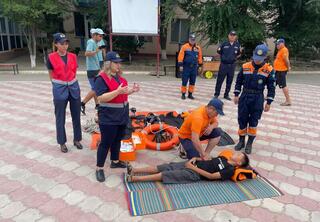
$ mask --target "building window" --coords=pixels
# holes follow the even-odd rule
[[[5,19],[2,17],[0,17],[0,35],[2,33],[6,33]]]
[[[18,48],[22,48],[23,46],[21,41],[22,37],[21,30],[20,26],[15,23],[14,22],[9,20],[4,17],[0,17],[0,51],[6,51]]]
[[[7,36],[3,36],[2,38],[3,46],[3,50],[5,51],[9,50],[9,47],[8,40]]]
[[[190,28],[190,20],[186,19],[177,19],[171,23],[171,42],[176,43],[183,43],[188,41],[188,39]]]

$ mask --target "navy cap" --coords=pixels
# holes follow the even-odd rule
[[[106,61],[116,62],[116,63],[124,61],[120,58],[119,54],[113,51],[109,51],[106,55]]]
[[[66,38],[65,34],[61,33],[56,33],[53,35],[53,39],[55,43],[61,43],[61,44],[67,41],[70,41]]]
[[[236,31],[232,30],[229,32],[229,35],[237,35]]]
[[[189,35],[189,39],[194,40],[196,39],[196,35],[194,33],[190,33]]]
[[[278,45],[282,43],[285,43],[285,40],[282,38],[281,38],[276,41],[276,45]]]
[[[258,45],[255,49],[253,53],[253,60],[256,61],[264,61],[266,59],[268,51],[268,47],[264,44],[259,44],[261,45]]]
[[[219,115],[225,115],[223,111],[223,106],[224,104],[220,99],[214,98],[213,99],[209,101],[208,106],[213,106],[215,108]]]

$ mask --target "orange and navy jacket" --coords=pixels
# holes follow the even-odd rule
[[[202,60],[202,50],[200,46],[198,44],[192,45],[189,43],[185,43],[181,48],[178,57],[178,66],[191,65],[202,65],[203,61]]]
[[[252,62],[248,62],[242,65],[242,67],[239,72],[237,77],[234,94],[237,96],[245,89],[250,90],[252,90],[263,93],[265,87],[266,85],[268,90],[267,97],[267,104],[271,104],[274,99],[275,95],[275,80],[273,67],[269,64],[268,63],[264,63],[260,65],[256,65],[252,60]]]

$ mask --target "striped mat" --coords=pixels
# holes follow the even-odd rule
[[[133,216],[138,216],[157,213],[174,210],[204,206],[231,203],[256,199],[276,197],[282,195],[281,191],[264,178],[260,176],[255,179],[251,179],[236,183],[231,181],[216,181],[212,182],[208,181],[203,181],[195,183],[183,184],[165,184],[158,182],[149,182],[129,183],[125,181],[126,193],[130,214]]]

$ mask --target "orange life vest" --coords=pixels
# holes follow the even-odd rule
[[[252,170],[254,169],[246,168],[236,167],[234,173],[234,174],[231,178],[234,182],[241,181],[248,179],[252,179],[257,177],[256,173]],[[220,152],[218,156],[222,156],[226,158],[228,160],[231,158],[234,152],[233,150],[222,150],[224,151]]]

